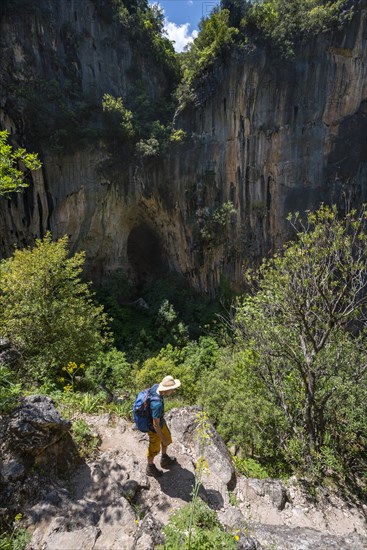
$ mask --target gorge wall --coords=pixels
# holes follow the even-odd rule
[[[88,276],[97,281],[111,271],[120,268],[136,281],[170,270],[184,274],[193,285],[204,292],[213,292],[223,275],[234,284],[240,284],[242,268],[277,248],[291,234],[286,219],[288,212],[317,207],[321,202],[336,203],[342,209],[367,201],[367,1],[360,1],[355,15],[342,31],[316,37],[297,51],[294,60],[277,59],[265,48],[250,46],[235,50],[224,63],[219,63],[198,85],[194,102],[181,109],[175,116],[176,127],[185,130],[187,137],[182,143],[172,144],[165,155],[157,159],[145,160],[129,157],[130,153],[121,149],[122,169],[108,170],[109,151],[99,142],[85,144],[76,140],[61,151],[44,141],[42,146],[33,142],[22,112],[22,101],[15,98],[14,89],[29,81],[70,80],[76,93],[86,93],[92,85],[99,98],[106,92],[124,97],[131,86],[133,69],[139,66],[151,98],[165,97],[167,86],[164,73],[149,52],[129,41],[120,25],[103,19],[92,0],[40,0],[37,10],[30,8],[16,13],[2,8],[0,54],[2,58],[0,112],[1,126],[10,130],[18,143],[40,152],[44,168],[33,175],[33,182],[23,195],[0,200],[0,255],[7,257],[15,243],[22,246],[49,229],[56,238],[68,233],[72,251],[86,250]]]

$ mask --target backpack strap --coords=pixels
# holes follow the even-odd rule
[[[157,392],[152,390],[159,386],[156,384],[150,388],[149,391],[149,397],[150,403],[152,402],[163,402],[163,397],[156,393]],[[149,405],[149,413],[148,422],[152,431],[156,431],[155,430],[153,426],[153,418],[151,412],[150,404]]]

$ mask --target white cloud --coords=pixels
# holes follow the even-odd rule
[[[177,25],[169,20],[165,19],[164,25],[164,29],[166,32],[169,39],[174,42],[174,47],[176,52],[182,52],[186,46],[194,40],[198,34],[198,31],[194,30],[190,33],[189,29],[190,25],[189,23],[185,23],[181,25]]]
[[[189,44],[198,36],[198,31],[194,30],[190,33],[189,31],[190,23],[185,23],[181,25],[177,25],[176,23],[169,21],[165,16],[164,23],[164,29],[170,41],[174,42],[174,48],[176,52],[182,52],[188,44]],[[164,8],[158,2],[152,2],[151,5],[155,5],[165,14]],[[188,0],[187,2],[188,6],[193,4],[193,0]]]

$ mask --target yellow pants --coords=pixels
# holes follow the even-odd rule
[[[148,458],[154,458],[160,451],[161,445],[161,441],[157,433],[153,432],[148,432],[149,440],[148,452],[147,453]],[[162,428],[162,432],[164,436],[168,442],[168,445],[172,443],[171,434],[165,422]]]

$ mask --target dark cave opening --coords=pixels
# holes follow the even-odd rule
[[[167,271],[168,266],[166,261],[164,252],[158,235],[147,225],[143,223],[134,227],[130,232],[127,243],[127,254],[130,265],[133,271],[134,278],[137,284],[142,284],[152,277],[156,277]]]

